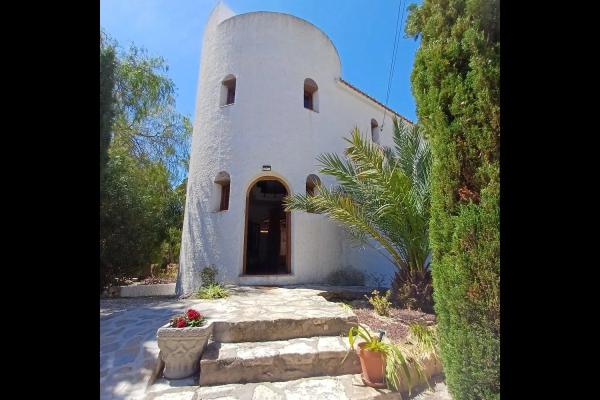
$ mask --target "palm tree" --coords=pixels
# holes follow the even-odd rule
[[[430,146],[419,127],[394,118],[394,148],[384,148],[362,136],[356,127],[349,138],[344,138],[349,145],[346,149],[343,158],[336,154],[326,153],[316,159],[321,165],[321,173],[335,177],[339,185],[330,189],[317,183],[315,195],[296,194],[285,198],[286,211],[307,211],[321,213],[342,224],[354,239],[369,246],[372,238],[381,245],[376,249],[386,256],[397,269],[392,285],[393,299],[404,306],[420,308],[425,311],[432,311],[432,287],[428,259],[430,254],[428,231],[430,212],[430,184],[431,156]]]

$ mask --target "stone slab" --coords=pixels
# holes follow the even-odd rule
[[[232,343],[210,342],[201,358],[200,385],[221,385],[231,383],[264,382],[284,381],[308,377],[327,375],[339,375],[360,372],[360,364],[355,351],[348,352],[349,348],[346,338],[333,336],[329,337],[320,337],[300,338],[277,341]]]
[[[120,297],[141,297],[164,296],[174,296],[176,284],[174,283],[167,284],[135,285],[124,286],[120,286]]]

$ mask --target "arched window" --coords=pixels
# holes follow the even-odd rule
[[[320,185],[320,180],[318,176],[313,174],[311,174],[307,176],[306,181],[306,194],[310,196],[314,196],[318,194],[316,190],[317,185]]]
[[[380,130],[378,124],[378,122],[374,119],[372,119],[371,122],[371,131],[372,141],[379,144],[380,134]]]
[[[236,80],[235,76],[230,74],[226,76],[222,83],[221,88],[220,105],[227,105],[235,103]]]
[[[220,171],[217,175],[214,182],[221,187],[221,193],[219,207],[219,211],[228,210],[229,201],[230,185],[230,177],[228,173],[224,171]]]
[[[321,184],[321,182],[318,176],[314,174],[311,174],[307,176],[306,181],[306,195],[309,196],[314,196],[319,194],[317,186]],[[316,210],[311,207],[311,208],[307,210],[307,212],[312,213],[316,213]]]
[[[318,87],[314,80],[310,79],[311,78],[306,78],[304,82],[304,107],[311,110],[318,112]]]

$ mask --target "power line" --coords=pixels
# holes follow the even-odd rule
[[[394,70],[399,40],[399,27],[402,26],[404,15],[404,10],[402,6],[403,1],[399,0],[398,12],[397,13],[396,27],[394,41],[389,74],[386,96],[384,112],[383,116],[382,123],[380,130],[383,130],[389,99],[391,84],[393,77]],[[397,23],[400,22],[400,25]]]

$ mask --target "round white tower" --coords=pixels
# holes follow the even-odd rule
[[[268,12],[256,12],[236,15],[220,4],[212,13],[204,33],[193,133],[177,292],[181,294],[196,290],[200,284],[199,270],[209,265],[217,266],[220,279],[228,283],[247,284],[286,284],[320,282],[328,273],[342,266],[342,235],[339,228],[323,216],[309,213],[282,213],[280,202],[283,195],[310,191],[315,175],[327,185],[327,177],[319,176],[315,158],[324,151],[342,151],[344,131],[330,130],[340,116],[336,113],[336,96],[341,69],[339,56],[330,39],[314,25],[291,15]]]

